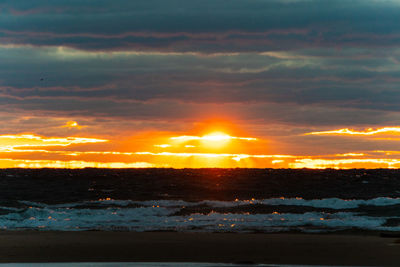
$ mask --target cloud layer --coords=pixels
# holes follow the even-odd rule
[[[176,0],[122,1],[84,1],[6,0],[0,2],[0,118],[4,122],[0,127],[0,134],[32,133],[47,136],[84,136],[110,140],[139,135],[146,131],[167,132],[173,135],[196,135],[200,133],[190,132],[198,123],[212,119],[231,121],[251,136],[270,141],[267,148],[260,148],[259,154],[321,154],[359,152],[379,150],[397,150],[395,140],[361,137],[355,140],[345,136],[303,135],[309,132],[321,132],[347,128],[362,132],[366,128],[398,127],[400,116],[400,72],[398,67],[400,60],[400,28],[398,24],[400,1],[348,0],[321,1],[317,0],[226,1],[220,0],[190,1]],[[76,122],[79,127],[65,127],[70,122]]]
[[[166,1],[157,0],[143,1],[96,1],[95,5],[90,1],[33,1],[23,0],[17,2],[8,0],[0,4],[2,15],[0,19],[0,40],[5,43],[39,45],[66,46],[90,50],[113,50],[200,51],[207,53],[241,51],[262,51],[294,49],[312,47],[339,47],[346,46],[359,47],[396,46],[399,37],[398,18],[399,2],[394,0],[390,1],[357,0],[350,2],[346,0],[325,1],[317,0],[289,1],[276,0],[268,1],[259,0],[251,1],[233,0],[228,2],[221,0],[191,1],[178,0]]]

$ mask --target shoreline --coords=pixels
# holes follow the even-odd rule
[[[64,232],[52,231],[36,231],[25,230],[21,231],[0,231],[0,263],[58,262],[200,262],[223,263],[254,263],[277,264],[330,265],[369,266],[398,266],[400,259],[400,239],[395,237],[381,237],[374,233],[335,234],[273,233],[269,234],[255,233],[248,234],[240,233],[188,233],[166,232],[117,232],[95,231]]]

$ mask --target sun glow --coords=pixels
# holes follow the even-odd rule
[[[33,168],[51,167],[62,168],[82,168],[86,167],[117,168],[167,167],[180,168],[233,168],[237,167],[252,168],[335,168],[339,169],[354,168],[400,168],[400,152],[394,146],[392,150],[349,150],[341,151],[337,149],[328,154],[322,153],[314,154],[292,153],[287,149],[288,153],[281,153],[269,138],[254,138],[234,126],[219,125],[203,125],[182,135],[169,132],[147,132],[124,139],[112,139],[94,138],[87,136],[62,137],[58,136],[42,136],[31,133],[0,135],[0,168],[12,167]],[[337,130],[320,132],[312,132],[305,135],[340,135],[365,136],[371,142],[378,142],[377,137],[384,138],[400,136],[400,127],[385,127],[377,129],[366,129],[362,131],[357,131],[346,128]],[[76,128],[80,124],[70,121],[66,127]]]
[[[201,140],[210,141],[221,141],[230,140],[233,138],[227,134],[219,132],[214,132],[216,133],[213,133],[203,136]]]
[[[257,138],[245,137],[239,137],[231,136],[225,133],[221,132],[215,132],[202,136],[190,136],[186,135],[174,137],[169,138],[172,140],[190,141],[193,140],[215,141],[236,140],[255,141],[257,140]]]
[[[247,141],[256,141],[258,138],[246,137],[242,137],[232,136],[220,131],[216,131],[202,136],[197,136],[187,135],[172,137],[170,139],[175,142],[181,143],[190,142],[200,142],[197,144],[204,148],[213,149],[219,149],[228,145],[232,140]],[[184,147],[194,147],[190,144]]]
[[[240,161],[241,159],[252,158],[294,158],[297,156],[287,155],[272,155],[254,154],[256,155],[248,154],[241,154],[219,153],[184,153],[162,152],[158,153],[150,152],[137,152],[134,154],[138,155],[142,155],[163,156],[186,157],[195,157],[216,158],[222,158],[227,157],[232,159],[236,161]]]

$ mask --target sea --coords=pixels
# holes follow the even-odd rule
[[[400,170],[392,169],[360,169],[342,170],[326,169],[322,170],[306,169],[170,169],[166,168],[152,169],[105,169],[88,168],[84,169],[0,169],[0,229],[14,231],[20,230],[87,231],[133,231],[137,232],[154,231],[260,233],[289,232],[324,233],[347,231],[357,232],[376,231],[391,233],[400,231]]]

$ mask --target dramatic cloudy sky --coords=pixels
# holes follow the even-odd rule
[[[201,0],[147,0],[143,1],[113,0],[60,0],[56,1],[2,0],[0,6],[0,167],[83,167],[87,166],[110,167],[388,167],[400,167],[400,0]]]

